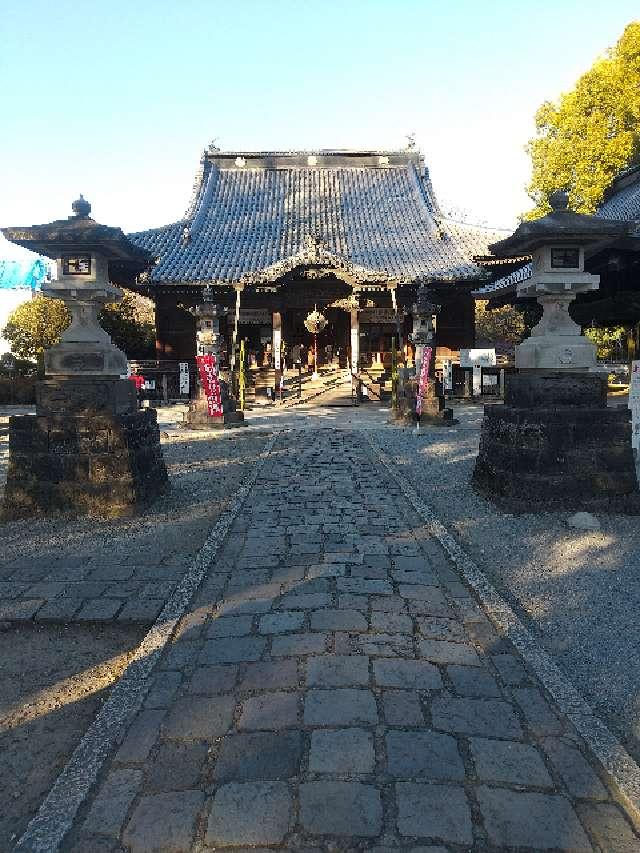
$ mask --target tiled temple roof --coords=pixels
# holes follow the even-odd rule
[[[151,281],[159,284],[208,282],[222,284],[271,282],[300,264],[326,264],[343,270],[356,282],[412,282],[428,280],[464,280],[481,278],[484,272],[471,259],[487,252],[487,245],[505,235],[497,231],[455,222],[442,216],[421,157],[417,152],[366,152],[225,153],[205,152],[187,213],[181,221],[162,227],[128,235],[133,242],[157,255],[159,260],[151,275]]]
[[[614,182],[611,187],[605,194],[604,201],[597,210],[595,215],[604,219],[635,222],[640,232],[640,167],[635,167],[622,173]],[[497,293],[507,293],[515,289],[519,282],[527,280],[531,275],[532,267],[530,262],[506,275],[474,291],[474,296],[490,298]]]

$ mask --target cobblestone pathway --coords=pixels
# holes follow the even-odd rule
[[[498,636],[437,545],[412,518],[398,489],[372,455],[364,436],[346,430],[291,431],[280,436],[218,559],[162,659],[146,701],[67,840],[65,849],[83,853],[200,851],[223,848],[273,847],[299,851],[409,850],[418,853],[451,851],[554,850],[629,853],[640,849],[640,842],[569,724],[558,715],[511,647]]]

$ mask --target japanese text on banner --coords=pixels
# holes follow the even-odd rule
[[[208,414],[211,416],[221,416],[223,412],[221,397],[220,383],[217,370],[216,357],[212,354],[196,356],[196,359],[200,377],[207,401],[208,407]]]
[[[432,347],[427,347],[424,349],[416,402],[416,414],[421,415],[422,411],[424,396],[428,386],[430,365],[432,353]]]

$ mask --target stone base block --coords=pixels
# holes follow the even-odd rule
[[[137,409],[135,388],[131,380],[94,377],[74,377],[72,378],[49,378],[36,382],[36,410],[39,415],[63,416],[68,414],[88,416],[101,413],[124,414],[133,414]]]
[[[590,510],[603,512],[640,513],[640,497],[631,442],[630,414],[626,408],[606,408],[600,396],[602,380],[596,376],[516,376],[511,377],[506,392],[507,404],[485,407],[479,451],[472,479],[473,484],[482,494],[510,511],[525,512]],[[587,405],[575,405],[582,398],[571,395],[567,383],[573,381],[584,387]],[[524,405],[532,400],[537,405]]]
[[[219,416],[212,416],[208,414],[207,401],[201,397],[190,402],[189,409],[184,415],[182,427],[186,429],[203,430],[213,430],[234,427],[247,426],[243,412],[236,409],[235,402],[229,398],[223,401],[223,414]]]
[[[106,414],[91,416],[28,415],[11,417],[9,426],[10,452],[7,481],[1,515],[3,520],[63,514],[116,517],[132,515],[151,502],[168,487],[168,477],[161,449],[155,409],[122,415]]]

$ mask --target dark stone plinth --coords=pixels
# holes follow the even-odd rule
[[[112,517],[129,516],[149,503],[168,487],[168,478],[161,450],[155,410],[149,409],[126,414],[105,413],[88,415],[28,415],[11,417],[9,425],[10,457],[2,514],[3,520],[68,513]]]
[[[640,498],[631,443],[630,415],[626,407],[606,408],[606,380],[594,374],[533,374],[528,372],[506,376],[505,405],[485,406],[479,451],[472,479],[473,484],[482,494],[510,511],[527,512],[554,510],[586,510],[610,512],[640,513]]]
[[[137,407],[135,388],[131,380],[93,377],[49,378],[36,383],[36,410],[39,415],[57,415],[78,414],[87,415],[101,413],[126,414],[135,412]]]

